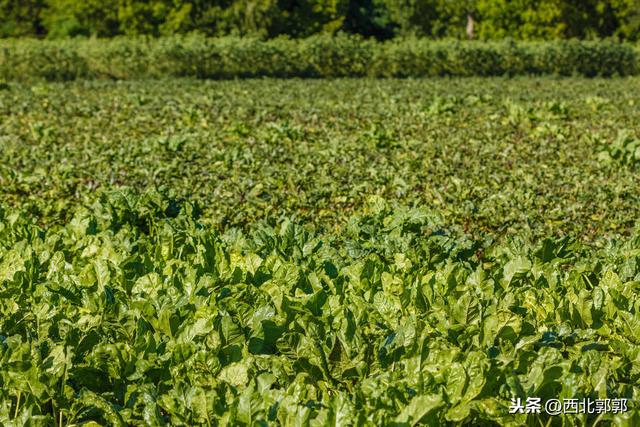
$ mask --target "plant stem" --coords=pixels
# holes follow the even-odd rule
[[[21,391],[18,391],[16,403],[16,406],[14,415],[14,419],[16,419],[18,415],[20,403],[21,395]]]

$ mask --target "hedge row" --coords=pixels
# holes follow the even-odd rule
[[[351,36],[318,36],[300,40],[276,39],[265,41],[257,39],[228,37],[208,38],[198,36],[176,37],[154,39],[128,38],[53,41],[22,39],[0,41],[0,80],[26,80],[31,79],[64,80],[100,78],[127,79],[154,77],[192,77],[218,79],[250,77],[398,77],[536,75],[540,74],[597,76],[632,75],[639,72],[639,52],[629,45],[606,41],[503,42],[481,42],[437,41],[422,39],[409,39],[380,42],[364,40]]]

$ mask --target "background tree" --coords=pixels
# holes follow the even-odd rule
[[[118,10],[117,0],[87,0],[83,1],[69,0],[47,0],[41,14],[43,25],[46,29],[48,37],[55,38],[80,35],[106,37],[116,35],[119,29]]]
[[[144,34],[154,36],[187,33],[195,31],[212,36],[229,35],[253,35],[266,38],[279,36],[304,37],[319,33],[333,33],[341,31],[384,40],[396,36],[442,37],[490,39],[512,38],[517,39],[595,38],[616,37],[627,40],[640,40],[640,0],[82,0],[0,0],[0,37],[15,37],[30,36],[55,38],[79,36],[110,37],[116,35],[135,35]]]
[[[388,8],[386,7],[385,0],[366,0],[362,1],[350,1],[343,24],[344,32],[360,34],[366,37],[373,37],[381,40],[388,39],[394,36],[398,28],[398,24],[393,20]]]
[[[615,34],[620,37],[631,40],[640,40],[640,0],[612,0],[611,3],[618,25]]]
[[[41,22],[41,14],[45,6],[42,0],[0,0],[0,37],[18,37],[39,35],[43,35],[46,31]]]

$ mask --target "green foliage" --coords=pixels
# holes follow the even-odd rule
[[[537,75],[543,74],[596,76],[633,75],[638,72],[638,51],[629,45],[611,42],[567,41],[545,42],[479,42],[433,41],[415,38],[397,39],[380,42],[342,34],[335,36],[316,36],[295,40],[280,38],[267,41],[250,37],[233,37],[211,38],[194,35],[188,37],[91,39],[58,41],[16,40],[0,41],[0,79],[25,81],[41,78],[48,80],[63,80],[95,78],[133,79],[151,77],[180,77],[189,76],[201,78],[272,77],[399,77]]]
[[[86,1],[64,0],[0,0],[0,9],[3,19],[0,29],[0,37],[43,36],[58,38],[93,35],[101,37],[120,35],[165,35],[184,34],[196,31],[210,36],[247,35],[269,38],[280,36],[305,37],[316,34],[331,34],[341,31],[381,40],[395,36],[451,37],[465,40],[468,36],[490,40],[508,38],[524,40],[550,40],[560,38],[604,38],[613,36],[627,40],[637,40],[640,35],[640,0],[363,0],[126,0]],[[474,32],[467,34],[468,17],[474,20]]]
[[[0,16],[2,17],[0,21],[0,38],[11,37],[21,37],[33,35],[40,35],[43,31],[39,17],[44,5],[41,0],[0,0]]]
[[[140,81],[6,82],[0,90],[0,425],[312,425],[469,425],[539,426],[638,425],[640,387],[640,189],[638,185],[638,77],[613,79],[539,78],[253,80],[217,81],[166,79]],[[180,50],[165,38],[149,46],[118,39],[107,43],[110,53],[91,65],[121,75],[150,72],[136,61],[152,47],[165,50],[152,70],[160,74],[180,63],[190,73],[185,56],[198,48],[199,39],[185,40]],[[513,398],[629,398],[627,414],[554,417],[507,413]],[[349,65],[365,74],[368,62],[333,52],[334,38],[317,38],[304,46],[317,69],[328,75]],[[234,76],[256,51],[253,39],[221,39],[216,66]],[[290,43],[282,39],[267,45],[257,64],[267,68]],[[453,49],[460,63],[477,57],[465,43]],[[69,49],[58,49],[60,63],[77,64]],[[344,38],[339,52],[368,46]],[[398,44],[387,44],[395,59],[404,57]],[[50,69],[52,79],[60,69],[75,77],[73,66]],[[563,54],[554,53],[558,68],[567,68]],[[496,57],[487,52],[479,61],[490,64]],[[46,71],[45,60],[31,64]]]
[[[529,0],[507,1],[480,0],[476,4],[476,11],[479,21],[479,34],[481,38],[490,39],[509,37],[520,39],[598,38],[614,36],[632,40],[638,40],[640,4],[637,0],[578,0],[545,0],[539,1]]]
[[[368,38],[374,37],[380,39],[386,39],[390,38],[394,35],[397,25],[392,19],[388,10],[384,5],[384,0],[366,0],[357,2],[350,1],[344,20],[343,30],[347,33],[359,34]]]
[[[303,37],[318,33],[334,33],[341,29],[346,13],[349,1],[345,0],[304,0],[302,1],[283,1],[279,2],[279,9],[280,13],[276,27],[272,32],[274,35],[287,34],[296,37]]]
[[[0,95],[0,200],[12,208],[28,211],[43,225],[69,222],[73,206],[93,204],[98,190],[121,186],[170,189],[176,197],[199,203],[206,221],[225,227],[246,227],[258,220],[288,217],[331,231],[344,226],[346,219],[361,212],[370,196],[376,195],[407,206],[430,206],[438,209],[450,227],[480,238],[485,234],[531,235],[533,239],[569,235],[589,242],[605,235],[628,235],[640,214],[637,153],[638,143],[637,117],[640,110],[638,77],[617,79],[545,78],[386,79],[272,80],[207,81],[180,79],[149,81],[80,81],[68,83],[6,84]],[[122,73],[130,71],[128,62],[108,62]],[[329,68],[341,58],[326,57],[323,67]]]
[[[618,23],[615,33],[617,35],[630,40],[640,40],[640,0],[618,0],[613,2],[612,3],[612,8]]]
[[[112,36],[118,33],[118,16],[117,1],[113,0],[104,1],[100,0],[79,1],[73,0],[50,0],[41,15],[43,24],[47,30],[48,38],[60,38],[70,36]]]
[[[616,139],[610,144],[606,145],[600,155],[600,156],[604,161],[615,162],[624,165],[635,165],[640,163],[640,139],[636,138],[629,130],[625,129],[620,131]]]
[[[398,27],[398,32],[403,35],[408,35],[412,34],[420,36],[427,36],[432,34],[432,25],[438,15],[436,7],[436,1],[431,0],[427,1],[417,0],[386,0],[385,5],[393,22],[397,23]]]
[[[143,34],[160,35],[160,27],[166,27],[178,32],[184,25],[184,18],[189,15],[190,5],[166,0],[154,0],[146,2],[141,2],[133,0],[126,0],[118,3],[120,3],[120,7],[118,12],[120,25],[119,30],[128,35],[136,35]]]
[[[140,197],[130,192],[105,193],[90,210],[77,210],[69,222],[43,231],[18,211],[0,215],[0,421],[4,426],[33,419],[47,425],[95,422],[108,425],[297,425],[301,423],[312,425],[442,425],[446,423],[516,425],[537,425],[551,421],[544,416],[508,415],[510,397],[632,398],[638,395],[640,331],[640,237],[599,249],[579,245],[566,239],[547,239],[536,245],[508,242],[475,241],[446,233],[436,213],[426,208],[390,208],[380,199],[372,200],[368,213],[352,218],[345,233],[324,235],[285,221],[278,228],[256,223],[248,233],[221,233],[198,223],[195,207],[152,193]],[[601,422],[636,424],[640,413],[633,399],[626,414],[598,416]],[[564,417],[563,425],[589,425],[597,416]]]
[[[482,0],[477,2],[477,14],[482,17],[478,32],[479,37],[483,39],[492,39],[510,37],[521,39],[558,39],[563,37],[567,25],[562,19],[562,11],[560,7],[563,2],[555,0],[545,0],[541,1],[531,0],[520,0],[516,1],[502,0],[497,1],[491,0]]]

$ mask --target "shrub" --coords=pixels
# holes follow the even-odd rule
[[[266,41],[256,38],[223,37],[217,38],[190,35],[152,39],[144,38],[86,39],[69,41],[5,40],[0,42],[0,78],[11,80],[43,79],[50,80],[70,80],[78,78],[100,78],[131,79],[169,76],[220,79],[254,77],[362,77],[497,76],[501,75],[540,74],[597,76],[630,75],[638,73],[638,52],[632,46],[608,41],[503,42],[479,42],[437,41],[413,38],[377,42],[346,35],[313,37],[295,40],[280,38]]]

